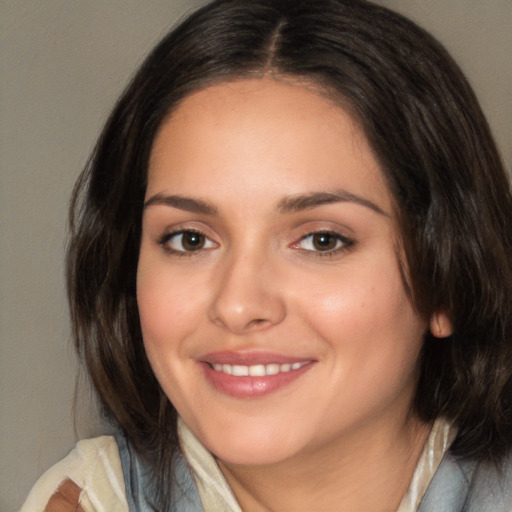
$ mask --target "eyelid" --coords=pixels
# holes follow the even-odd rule
[[[341,228],[332,228],[329,226],[315,226],[316,222],[311,226],[303,226],[303,235],[296,234],[295,241],[288,246],[298,252],[310,257],[326,258],[327,257],[333,258],[351,249],[356,243],[354,239],[341,233]],[[220,246],[216,239],[215,234],[211,235],[210,229],[191,225],[180,224],[172,226],[168,226],[163,233],[154,240],[166,252],[171,255],[178,256],[200,256]],[[181,247],[172,246],[170,242],[177,239],[181,235],[187,234],[185,233],[196,233],[204,237],[205,242],[202,246],[195,249],[188,249],[185,247]],[[323,250],[313,246],[307,247],[303,246],[305,242],[316,235],[328,235],[334,237],[336,241],[335,247]],[[304,228],[308,229],[304,234]]]
[[[219,244],[211,239],[203,230],[191,227],[180,227],[175,229],[166,230],[166,232],[157,239],[157,243],[167,252],[174,255],[183,256],[189,256],[198,255],[219,246]],[[195,233],[205,238],[207,245],[194,250],[178,249],[170,245],[170,242],[181,235],[182,236],[187,233]]]
[[[292,247],[307,255],[311,255],[319,258],[326,257],[333,257],[339,255],[348,250],[355,244],[354,240],[336,231],[329,229],[316,229],[318,230],[313,230],[300,237],[299,240],[293,243]],[[312,248],[304,248],[299,245],[304,241],[317,235],[323,235],[321,234],[336,237],[337,243],[335,248],[323,251]]]

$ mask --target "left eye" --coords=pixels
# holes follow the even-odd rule
[[[215,247],[215,243],[213,242],[202,233],[197,231],[184,231],[186,230],[170,234],[165,237],[166,239],[161,242],[166,246],[171,250],[177,252],[192,252]]]
[[[332,252],[347,246],[352,245],[350,241],[344,237],[336,233],[330,232],[319,232],[315,233],[312,233],[302,238],[297,245],[301,249],[309,251],[322,252]]]

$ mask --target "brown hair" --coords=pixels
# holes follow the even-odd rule
[[[67,263],[69,295],[76,347],[86,364],[106,413],[120,425],[162,484],[168,477],[172,447],[176,445],[176,413],[154,377],[144,351],[135,295],[135,284],[148,160],[156,132],[163,121],[186,95],[212,83],[269,73],[306,79],[340,97],[359,121],[379,161],[396,201],[413,303],[424,319],[441,310],[448,314],[455,328],[451,338],[439,340],[427,334],[421,357],[421,372],[414,406],[420,417],[428,422],[441,415],[457,423],[460,431],[452,448],[458,455],[499,460],[512,445],[511,384],[512,366],[512,202],[510,187],[488,126],[474,94],[457,65],[436,40],[404,17],[362,0],[216,0],[196,12],[167,36],[150,54],[118,102],[75,189],[71,210],[71,238]]]

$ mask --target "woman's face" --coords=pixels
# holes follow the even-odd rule
[[[148,357],[160,384],[190,429],[222,461],[238,464],[269,464],[328,449],[345,438],[355,440],[365,432],[402,425],[409,414],[416,384],[418,356],[427,324],[417,316],[406,294],[398,260],[399,247],[392,200],[377,163],[359,127],[348,114],[311,88],[264,78],[216,85],[188,96],[161,128],[151,154],[137,281],[137,293],[143,337]]]

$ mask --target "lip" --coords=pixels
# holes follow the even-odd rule
[[[210,353],[197,359],[207,380],[216,390],[229,396],[237,398],[258,398],[275,392],[298,380],[315,365],[316,361],[309,358],[293,357],[280,354],[265,352],[237,352],[226,351]],[[234,376],[214,369],[213,366],[218,364],[249,366],[275,364],[286,364],[303,363],[300,368],[271,375],[259,376]]]
[[[202,362],[213,364],[245,365],[248,366],[262,364],[273,364],[298,363],[312,361],[312,358],[302,357],[295,357],[271,352],[251,351],[219,351],[206,354],[196,358]]]

